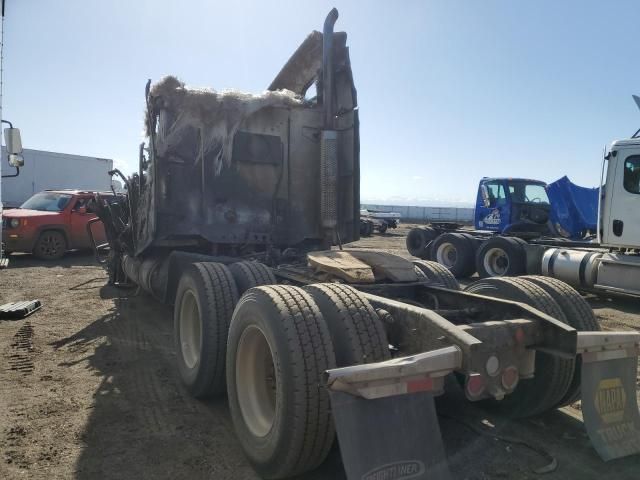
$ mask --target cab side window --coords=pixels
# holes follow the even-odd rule
[[[491,207],[498,205],[504,204],[506,199],[506,195],[504,187],[502,183],[496,182],[489,182],[485,183],[489,197]]]
[[[77,199],[76,203],[73,208],[73,211],[77,211],[76,212],[82,207],[86,207],[89,200],[89,198],[80,198],[78,199]]]
[[[623,182],[625,190],[634,194],[640,194],[640,156],[638,155],[627,157],[624,163],[624,173]]]

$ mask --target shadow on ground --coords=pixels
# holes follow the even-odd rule
[[[15,269],[33,267],[47,267],[51,268],[56,267],[70,268],[74,267],[91,266],[98,266],[96,259],[89,251],[83,250],[67,251],[65,256],[57,260],[42,260],[30,254],[20,254],[16,253],[12,254],[8,257],[9,261],[8,269]]]
[[[192,399],[181,386],[174,368],[171,310],[146,296],[134,296],[132,292],[101,285],[100,296],[113,302],[110,311],[73,335],[52,344],[53,348],[92,352],[89,357],[83,356],[73,363],[88,362],[87,368],[100,378],[90,416],[82,436],[84,447],[77,463],[75,477],[82,479],[104,478],[125,479],[163,478],[180,479],[256,479],[256,475],[247,462],[234,435],[226,401],[219,399],[202,402]],[[484,411],[466,402],[459,388],[448,384],[450,392],[437,401],[443,439],[453,477],[457,479],[504,478],[508,479],[539,478],[532,472],[549,464],[548,454],[559,460],[558,470],[543,477],[550,479],[585,478],[614,478],[628,480],[640,478],[640,465],[636,457],[605,463],[601,462],[590,445],[580,421],[560,412],[525,421],[512,421]],[[334,449],[322,468],[298,478],[302,480],[345,479],[338,450]]]
[[[133,293],[104,286],[100,291],[101,298],[113,298],[113,306],[109,312],[73,335],[52,344],[53,348],[93,352],[90,356],[79,358],[76,363],[89,361],[87,367],[102,380],[94,396],[94,402],[82,438],[84,447],[76,466],[76,477],[82,479],[105,478],[124,479],[157,478],[189,479],[196,478],[256,478],[246,463],[232,433],[225,402],[215,401],[204,403],[191,399],[176,380],[173,357],[171,310],[146,297],[124,296]]]
[[[611,308],[621,312],[636,315],[640,315],[640,299],[636,298],[622,296],[612,297],[608,297],[591,295],[586,298],[594,309],[603,308]]]

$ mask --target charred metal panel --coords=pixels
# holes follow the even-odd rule
[[[287,89],[303,96],[306,91],[313,82],[316,76],[322,67],[323,34],[317,31],[313,31],[303,42],[294,53],[270,85],[269,90]]]
[[[283,164],[283,147],[282,140],[279,136],[258,134],[240,131],[235,136],[233,146],[233,160],[238,162],[247,163],[260,163],[276,165],[281,167]]]
[[[320,210],[320,134],[323,122],[322,109],[309,110],[292,112],[290,142],[290,162],[288,168],[288,195],[287,236],[301,241],[307,238],[321,239]]]
[[[288,247],[325,248],[332,244],[355,241],[359,235],[359,146],[357,102],[345,32],[332,33],[331,21],[325,43],[323,34],[314,31],[296,51],[266,91],[257,95],[234,91],[217,92],[213,90],[188,87],[175,77],[166,77],[156,84],[147,86],[147,114],[145,123],[149,144],[147,156],[141,155],[140,172],[127,180],[128,198],[123,204],[130,214],[116,229],[129,232],[133,241],[126,251],[146,256],[158,249],[181,250],[232,255],[274,248],[283,249]],[[332,177],[330,200],[335,203],[335,222],[323,226],[321,220],[321,200],[328,189],[320,184],[321,142],[322,132],[335,131],[337,175]],[[314,82],[319,96],[311,101],[301,98]]]

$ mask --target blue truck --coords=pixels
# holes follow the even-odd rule
[[[481,179],[478,186],[474,216],[474,224],[472,229],[449,223],[433,223],[425,227],[414,228],[409,233],[406,240],[407,250],[414,256],[424,259],[434,260],[446,266],[458,277],[466,277],[478,272],[482,277],[524,274],[527,270],[524,246],[528,244],[565,245],[593,246],[597,228],[599,188],[586,188],[575,185],[565,176],[549,185],[539,180],[521,178],[487,177]]]
[[[595,233],[597,222],[598,189],[576,186],[565,176],[550,184],[537,180],[514,178],[483,178],[480,182],[477,194],[474,216],[474,225],[477,230],[485,230],[506,235],[511,234],[522,237],[536,237],[540,235],[549,235],[579,240]]]

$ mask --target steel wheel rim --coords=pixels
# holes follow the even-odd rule
[[[483,262],[485,270],[492,276],[502,276],[507,273],[510,264],[508,254],[501,248],[495,247],[488,250],[485,255]]]
[[[180,348],[182,357],[185,364],[189,369],[193,369],[200,360],[201,348],[201,341],[202,335],[200,319],[200,313],[197,301],[192,291],[188,290],[183,295],[180,308]]]
[[[449,268],[453,267],[457,260],[457,249],[453,244],[449,243],[442,243],[438,248],[436,252],[436,258],[439,263]]]
[[[240,338],[236,354],[236,388],[239,406],[246,426],[252,434],[258,437],[265,437],[271,430],[274,423],[276,412],[277,385],[272,350],[262,330],[254,325],[250,325],[243,332]]]

